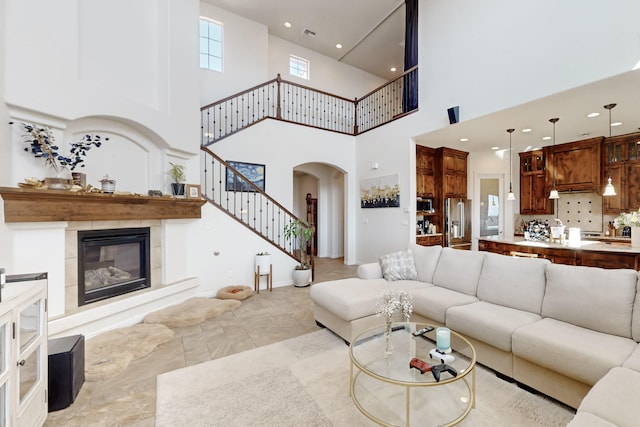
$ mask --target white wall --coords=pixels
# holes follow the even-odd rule
[[[307,49],[269,34],[269,79],[274,78],[280,73],[282,79],[307,86],[349,99],[359,98],[386,82],[385,80],[316,52]],[[289,74],[289,58],[291,54],[308,60],[310,64],[309,81]]]
[[[419,87],[419,112],[356,137],[357,180],[376,175],[400,173],[401,202],[404,209],[415,196],[415,155],[411,138],[449,125],[446,110],[453,105],[460,105],[461,120],[468,120],[568,89],[628,71],[637,62],[639,53],[637,19],[640,14],[640,3],[632,0],[619,1],[614,8],[606,2],[576,0],[560,2],[551,0],[517,3],[506,0],[492,0],[480,3],[470,0],[448,1],[424,0],[420,9],[419,36],[420,64]],[[357,209],[357,262],[370,262],[385,253],[405,247],[413,238],[413,228],[403,225],[406,219],[413,225],[413,214],[406,214],[403,209]],[[486,155],[473,153],[469,161],[469,178],[480,172],[504,172],[508,178],[508,165],[493,161]],[[514,167],[514,192],[519,195],[518,168]],[[369,167],[373,161],[379,162],[381,168],[373,172]],[[504,219],[514,221],[508,212]],[[356,201],[350,199],[352,206],[356,207]],[[513,228],[505,223],[505,230]],[[473,191],[471,178],[469,191]]]
[[[200,16],[214,20],[223,24],[223,47],[224,63],[222,72],[200,69],[200,106],[203,106],[267,81],[277,76],[268,74],[268,43],[268,28],[264,25],[236,15],[204,2],[200,2]]]

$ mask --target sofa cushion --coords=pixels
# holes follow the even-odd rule
[[[578,412],[571,421],[566,427],[619,427],[592,414],[585,412]]]
[[[365,280],[354,278],[344,279],[313,284],[310,289],[310,297],[313,302],[346,321],[350,321],[375,314],[379,296],[382,292],[389,284],[386,280],[381,278],[377,279]]]
[[[506,352],[512,352],[512,334],[518,328],[538,321],[542,318],[537,314],[493,304],[483,301],[479,301],[470,304],[448,308],[446,315],[446,325],[457,332],[474,338]]]
[[[417,280],[417,274],[413,253],[410,249],[405,251],[400,251],[381,256],[379,260],[381,265],[383,276],[387,281],[404,280]]]
[[[548,264],[546,270],[547,284],[542,309],[542,316],[556,319],[592,330],[624,337],[631,338],[632,313],[637,284],[637,271],[627,269],[605,269],[593,267],[572,266],[556,264]]]
[[[442,249],[433,278],[433,284],[442,287],[470,295],[475,296],[484,258],[486,252],[459,250],[447,247]]]
[[[629,357],[623,364],[622,366],[626,368],[634,370],[640,372],[640,345],[638,345],[633,352]]]
[[[461,305],[469,304],[478,301],[476,297],[437,286],[431,286],[417,289],[411,291],[413,302],[413,312],[422,316],[440,323],[445,324],[447,310],[451,307]]]
[[[413,251],[415,265],[417,272],[417,277],[420,282],[432,283],[435,270],[443,247],[438,245],[432,246],[424,246],[413,243],[409,244],[409,249]]]
[[[619,427],[634,427],[638,426],[640,419],[640,410],[634,403],[635,398],[640,395],[640,373],[635,371],[620,367],[617,367],[610,370],[589,392],[584,398],[578,409],[578,413],[588,413],[605,420]]]
[[[611,368],[622,365],[636,347],[637,343],[631,339],[594,331],[550,318],[545,318],[537,322],[522,327],[514,331],[512,338],[512,351],[515,356],[574,379],[588,385],[593,385],[608,372]]]
[[[507,256],[491,253],[487,253],[482,268],[478,285],[477,296],[480,300],[485,301],[501,306],[527,311],[533,313],[540,314],[545,290],[545,268],[551,262],[545,259],[520,258]]]
[[[374,263],[369,263],[363,264],[358,266],[357,271],[357,276],[362,279],[375,279],[383,277],[381,267],[379,261]]]

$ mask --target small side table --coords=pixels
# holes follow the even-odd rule
[[[260,269],[260,265],[256,266],[256,270],[254,274],[254,289],[258,294],[260,291],[260,280],[262,276],[267,276],[267,290],[272,291],[272,264],[269,264],[269,272],[262,272]]]

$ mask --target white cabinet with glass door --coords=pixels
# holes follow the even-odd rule
[[[0,426],[40,426],[44,424],[47,414],[48,367],[47,362],[47,320],[46,308],[47,274],[36,274],[34,275],[19,275],[6,277],[8,282],[1,291],[0,317]]]

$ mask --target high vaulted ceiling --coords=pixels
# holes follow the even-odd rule
[[[405,13],[404,0],[210,0],[204,0],[208,3],[244,17],[268,26],[269,33],[290,42],[320,53],[385,79],[390,80],[401,74],[403,69]],[[316,34],[312,36],[303,34],[306,29]],[[284,26],[285,21],[291,24],[290,29]],[[396,67],[398,71],[390,72],[391,67]],[[335,48],[338,43],[342,45],[341,49]]]
[[[620,126],[611,128],[612,136],[640,131],[640,69],[613,77],[474,119],[467,119],[464,105],[460,106],[460,123],[449,125],[446,111],[442,111],[442,128],[416,138],[416,143],[433,147],[446,146],[471,152],[488,151],[497,146],[502,154],[509,146],[508,127],[517,129],[512,136],[514,153],[552,144],[551,140],[542,140],[552,134],[552,125],[547,121],[553,117],[561,118],[556,127],[556,144],[609,134],[608,112],[602,106],[611,103],[619,104],[612,111],[612,122],[623,122]],[[273,35],[389,80],[399,75],[403,68],[405,11],[403,0],[203,0],[213,5],[268,26],[269,32]],[[302,35],[305,28],[315,33],[314,37]],[[600,116],[593,118],[586,117],[591,112],[599,112]],[[388,71],[393,65],[399,70],[395,73]],[[286,28],[283,22],[291,22],[291,28]],[[336,49],[336,43],[342,44],[342,49]],[[528,128],[533,131],[526,133],[521,130]],[[468,142],[459,140],[468,137]]]

